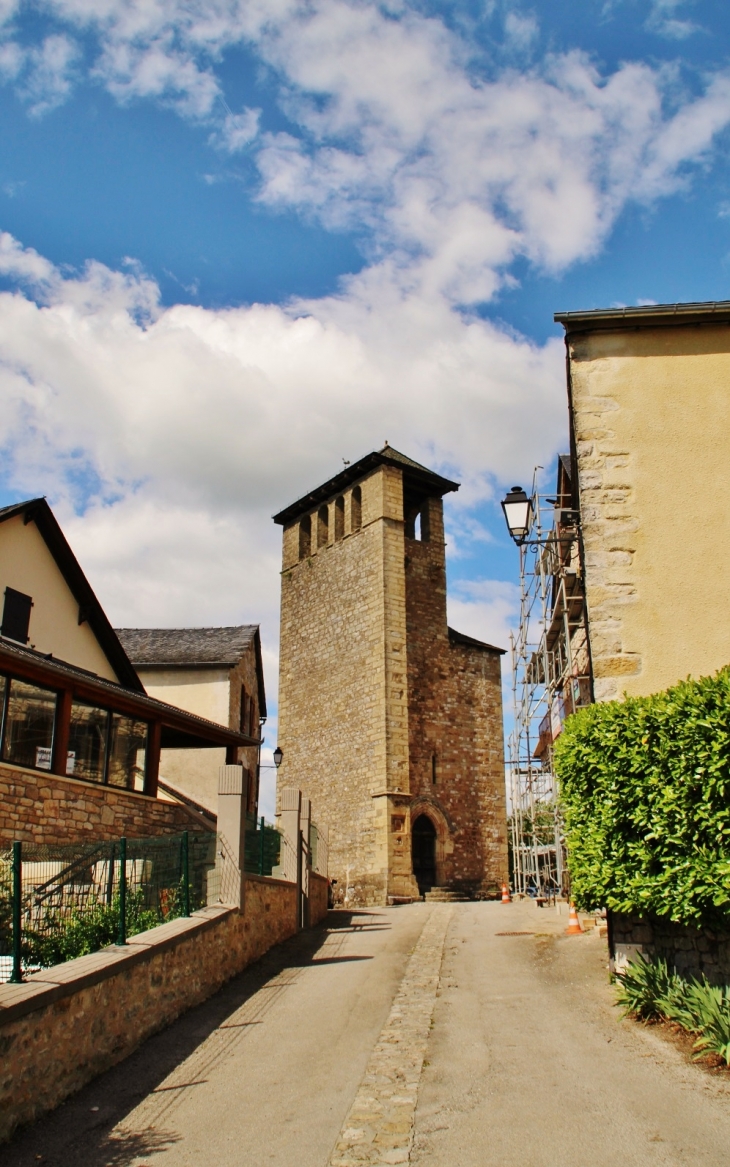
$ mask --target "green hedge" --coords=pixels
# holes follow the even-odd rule
[[[653,914],[685,924],[730,925],[730,667],[709,678],[685,682],[654,696],[593,705],[568,718],[554,752],[565,817],[572,894],[577,905],[587,911],[601,906],[625,913]]]

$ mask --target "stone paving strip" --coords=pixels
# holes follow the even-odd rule
[[[344,1123],[328,1167],[381,1167],[409,1162],[418,1090],[435,1002],[446,935],[453,909],[445,905],[433,908],[410,958],[387,1020],[372,1053],[353,1104]]]

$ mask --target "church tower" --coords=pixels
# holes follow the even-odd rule
[[[442,887],[479,897],[495,895],[507,872],[506,824],[500,665],[501,650],[447,628],[443,495],[459,487],[387,446],[352,465],[275,516],[283,531],[279,713],[278,743],[283,752],[277,787],[297,786],[311,799],[316,820],[329,829],[330,875],[338,901],[364,905],[414,898],[431,888]]]

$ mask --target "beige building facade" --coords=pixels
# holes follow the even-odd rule
[[[117,633],[149,695],[201,717],[259,739],[261,726],[267,717],[259,625],[178,629],[118,629]],[[170,748],[160,751],[159,789],[162,797],[184,796],[201,809],[215,815],[217,811],[219,770],[227,761],[226,749],[199,751]],[[247,774],[248,814],[256,814],[258,801],[259,746],[239,750],[236,760],[242,763]]]
[[[657,692],[688,676],[700,677],[730,663],[730,519],[726,502],[730,448],[730,302],[556,314],[566,333],[575,506],[580,510],[594,694],[598,701]]]
[[[507,869],[500,670],[501,650],[462,635],[447,627],[445,553],[442,496],[459,487],[387,446],[357,462],[274,517],[283,527],[279,718],[278,743],[283,753],[277,788],[297,786],[316,808],[318,823],[329,831],[329,871],[335,882],[335,898],[349,904],[374,904],[413,898],[436,886],[475,896],[495,895]]]

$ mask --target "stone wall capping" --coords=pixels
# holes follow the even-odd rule
[[[73,995],[117,975],[121,971],[175,947],[183,940],[205,931],[222,916],[235,910],[230,908],[216,909],[212,917],[195,915],[170,922],[150,931],[133,936],[126,946],[113,945],[99,951],[30,975],[23,985],[0,984],[0,1027],[44,1006]]]

